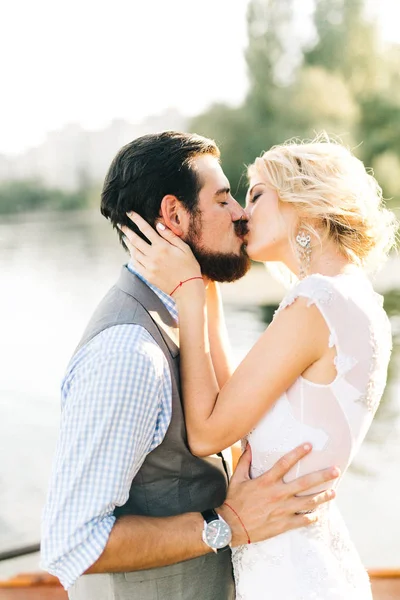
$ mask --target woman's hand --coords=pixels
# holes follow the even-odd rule
[[[125,226],[120,227],[126,237],[125,242],[130,252],[132,263],[136,270],[151,283],[169,295],[174,292],[174,298],[181,290],[180,283],[189,279],[202,277],[200,267],[189,246],[162,224],[158,222],[156,231],[141,217],[136,213],[132,212],[127,215],[149,240],[151,245],[143,240],[129,228]]]

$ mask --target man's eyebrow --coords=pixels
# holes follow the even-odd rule
[[[230,189],[229,187],[225,187],[215,191],[217,192],[213,195],[216,197],[220,196],[224,194],[229,194],[231,190]]]

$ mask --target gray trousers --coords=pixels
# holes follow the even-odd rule
[[[195,559],[160,568],[141,571],[113,574],[104,574],[82,575],[68,591],[69,600],[235,600],[235,594],[230,551],[219,554],[208,554]]]

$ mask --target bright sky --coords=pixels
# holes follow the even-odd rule
[[[137,122],[145,116],[159,113],[174,106],[187,115],[197,114],[215,100],[238,104],[244,96],[247,84],[243,51],[246,45],[246,26],[245,17],[248,0],[58,0],[9,0],[3,7],[0,28],[1,84],[0,107],[0,152],[17,153],[41,142],[47,132],[71,122],[80,122],[84,127],[96,129],[104,126],[115,117]],[[400,41],[398,30],[400,0],[370,0],[379,7],[384,38]]]

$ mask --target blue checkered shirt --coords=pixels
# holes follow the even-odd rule
[[[128,498],[132,481],[149,453],[162,442],[171,420],[172,400],[171,376],[165,355],[147,331],[141,326],[133,324],[112,326],[98,334],[76,353],[69,364],[62,384],[60,432],[50,482],[48,494],[42,517],[41,567],[59,578],[66,589],[101,556],[116,518],[113,514],[114,507],[124,505]],[[129,269],[142,279],[160,298],[173,317],[177,320],[176,305],[172,298],[150,284],[128,265]]]

